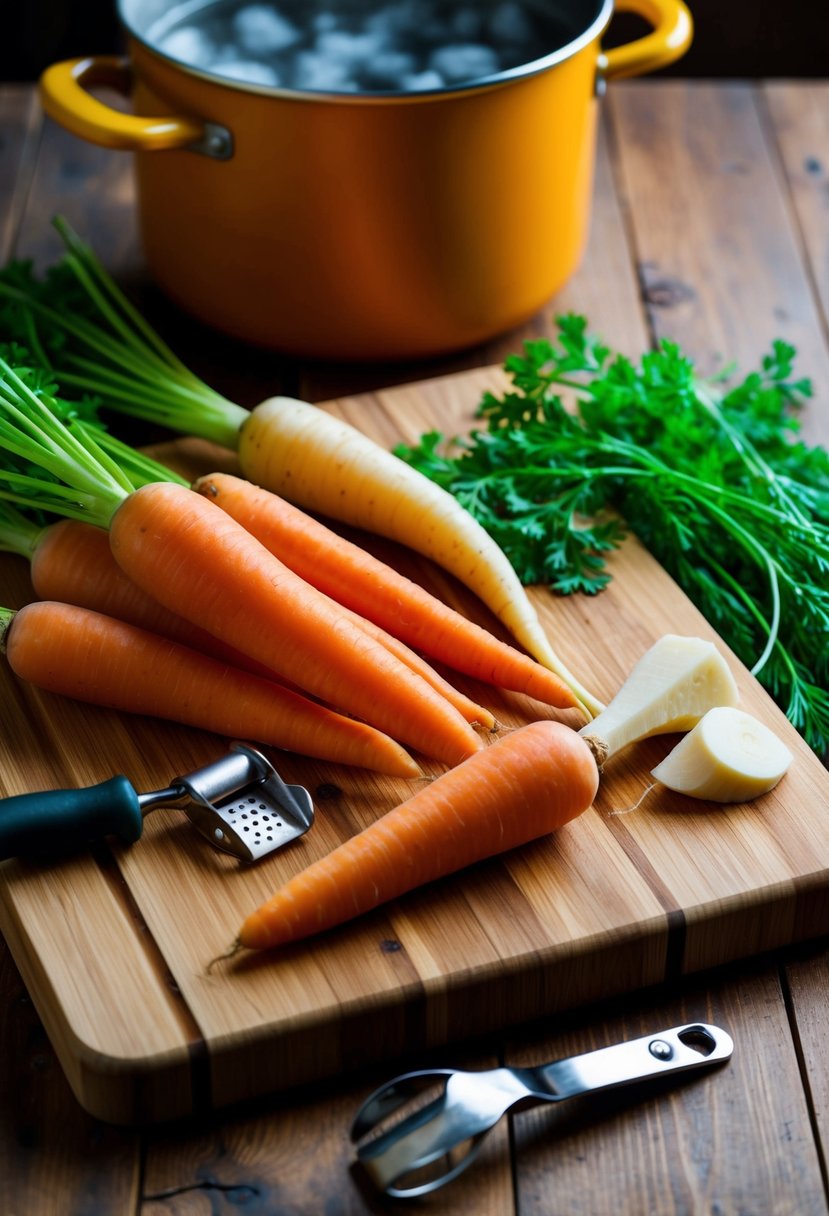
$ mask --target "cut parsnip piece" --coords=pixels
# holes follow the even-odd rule
[[[651,773],[654,778],[672,790],[700,799],[725,803],[749,801],[771,790],[787,771],[793,758],[789,750],[771,730],[742,710],[731,707],[711,709]]]
[[[596,737],[606,744],[609,757],[633,742],[658,734],[689,731],[712,707],[737,705],[738,696],[737,686],[726,662],[713,643],[703,639],[669,634],[662,637],[643,655],[609,705],[578,733]]]

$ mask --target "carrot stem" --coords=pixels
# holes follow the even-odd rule
[[[35,552],[42,528],[6,502],[0,501],[0,550],[13,553],[30,560]]]
[[[6,642],[9,630],[15,616],[15,612],[9,609],[0,607],[0,652],[6,654]]]

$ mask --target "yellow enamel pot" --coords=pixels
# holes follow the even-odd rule
[[[41,95],[46,113],[84,140],[134,152],[140,224],[147,265],[156,282],[182,308],[211,326],[255,344],[302,356],[370,360],[422,357],[472,345],[521,323],[548,302],[580,263],[589,227],[597,101],[607,80],[649,72],[678,58],[690,44],[693,24],[683,0],[617,0],[615,8],[636,11],[653,27],[647,35],[605,52],[600,43],[614,12],[614,0],[564,0],[555,11],[569,10],[569,28],[581,31],[566,44],[530,64],[460,87],[417,93],[316,93],[242,84],[175,61],[152,47],[145,37],[159,0],[121,0],[120,17],[128,37],[128,58],[93,57],[54,64],[41,76]],[[131,98],[131,114],[105,104],[95,93],[106,84]]]

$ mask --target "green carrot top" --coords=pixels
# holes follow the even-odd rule
[[[250,412],[217,393],[185,366],[126,297],[92,251],[61,217],[53,221],[66,247],[63,259],[38,280],[29,261],[13,261],[0,272],[0,325],[6,340],[14,339],[29,349],[39,364],[55,373],[65,388],[102,397],[108,407],[180,432],[196,435],[236,450],[239,428]]]
[[[23,347],[3,347],[0,363],[0,500],[23,507],[107,526],[115,510],[128,495],[141,485],[153,481],[171,481],[187,485],[177,474],[112,437],[106,430],[82,416],[91,410],[60,397],[53,379],[29,360]],[[18,544],[25,544],[22,515],[5,510],[2,522]]]

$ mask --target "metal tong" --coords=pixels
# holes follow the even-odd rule
[[[357,1151],[358,1159],[374,1184],[392,1198],[412,1198],[434,1190],[454,1179],[473,1162],[487,1134],[509,1110],[522,1109],[727,1061],[733,1052],[733,1043],[728,1033],[713,1025],[692,1023],[541,1066],[521,1068],[499,1068],[477,1072],[437,1069],[405,1073],[377,1089],[360,1108],[350,1132],[353,1142],[366,1141]]]
[[[130,844],[141,838],[144,816],[157,807],[179,805],[198,832],[215,847],[245,861],[255,861],[308,831],[314,820],[314,808],[309,792],[301,785],[286,785],[269,761],[259,751],[245,744],[235,742],[225,756],[193,773],[175,778],[166,789],[139,794],[125,776],[119,775],[92,787],[24,794],[0,800],[0,860],[11,857],[50,858],[111,834]]]

